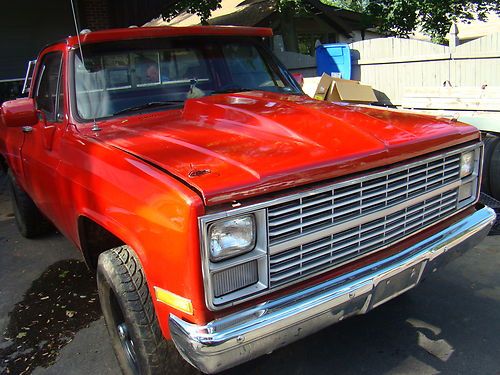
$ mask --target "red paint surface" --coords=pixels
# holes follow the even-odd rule
[[[13,127],[30,126],[36,124],[38,120],[33,99],[29,98],[21,98],[16,100],[5,102],[2,106],[2,123],[0,126],[4,125],[8,127]]]
[[[185,315],[154,300],[155,307],[164,335],[169,338],[167,320],[171,312],[189,321],[202,324],[215,316],[205,307],[198,234],[198,217],[204,214],[207,206],[282,190],[386,165],[477,139],[480,134],[472,126],[424,116],[388,112],[376,109],[338,105],[313,100],[305,96],[283,95],[260,92],[249,92],[242,94],[228,94],[188,100],[183,109],[168,110],[117,118],[99,122],[100,132],[93,132],[91,123],[78,123],[70,111],[69,100],[65,95],[66,116],[61,123],[37,123],[32,133],[23,134],[20,128],[7,128],[0,123],[0,149],[20,184],[33,198],[43,211],[67,237],[80,247],[79,219],[85,217],[104,227],[136,251],[145,271],[149,287],[158,286],[190,299],[194,307],[194,316]],[[227,28],[195,28],[130,29],[91,33],[81,38],[86,43],[109,40],[177,35],[270,35],[269,29]],[[65,58],[77,38],[73,37],[68,42],[54,45],[43,52],[62,50]],[[65,93],[69,91],[68,64],[63,64]],[[211,172],[190,178],[190,172],[203,169]]]
[[[469,125],[423,116],[321,102],[305,96],[285,95],[261,92],[217,95],[187,101],[183,110],[175,110],[115,119],[103,123],[103,129],[98,138],[158,165],[184,180],[202,194],[206,205],[212,205],[315,182],[390,164],[478,138],[478,131]],[[189,177],[191,171],[209,168],[211,173],[196,177]]]
[[[4,121],[3,109],[4,108],[0,107],[0,159],[6,152],[5,140],[6,136],[6,129],[7,131]]]
[[[244,36],[267,37],[273,36],[272,29],[268,28],[241,27],[239,26],[204,26],[174,27],[167,26],[163,27],[149,27],[114,29],[93,32],[79,36],[81,44],[121,40],[168,37],[183,36]],[[68,46],[78,46],[78,38],[74,36],[67,39]]]

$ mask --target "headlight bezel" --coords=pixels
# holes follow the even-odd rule
[[[231,214],[224,212],[209,215],[199,218],[200,237],[203,279],[205,290],[205,300],[208,308],[213,311],[216,311],[251,298],[255,295],[267,289],[269,284],[268,279],[267,222],[265,209],[247,208],[231,210]],[[250,214],[254,219],[255,241],[254,245],[251,249],[217,261],[213,261],[210,256],[210,229],[214,224],[239,218],[249,216]],[[239,289],[217,297],[215,295],[215,286],[214,275],[223,271],[248,263],[257,261],[257,268],[258,278],[257,282]]]
[[[484,147],[482,143],[478,145],[469,146],[460,153],[460,169],[459,173],[460,185],[458,189],[457,205],[457,209],[461,209],[477,202],[479,198],[479,193],[482,180],[482,174],[481,172],[483,163],[484,151]],[[471,167],[467,173],[463,173],[463,163],[464,159],[468,159]],[[465,196],[463,196],[463,189],[467,189],[471,192]]]

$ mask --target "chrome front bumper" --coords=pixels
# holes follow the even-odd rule
[[[181,355],[196,368],[207,373],[215,373],[250,360],[293,342],[352,315],[363,314],[394,297],[416,286],[425,274],[433,271],[441,264],[471,248],[483,240],[488,233],[495,220],[495,212],[488,207],[484,207],[449,227],[393,256],[339,277],[277,299],[268,301],[221,318],[202,326],[187,323],[174,315],[170,315],[169,324],[172,338]]]

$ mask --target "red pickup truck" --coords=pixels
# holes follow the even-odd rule
[[[269,29],[230,27],[192,27],[184,28],[137,28],[91,32],[46,46],[38,58],[28,97],[3,103],[0,150],[7,166],[17,224],[24,237],[36,237],[54,226],[81,250],[89,266],[96,269],[101,306],[117,357],[124,373],[155,374],[177,367],[175,347],[188,363],[207,373],[218,372],[264,354],[350,316],[364,313],[413,287],[445,261],[474,246],[486,236],[495,219],[494,211],[478,203],[483,146],[476,128],[449,120],[374,108],[327,103],[306,97],[292,76],[261,42],[272,34]]]

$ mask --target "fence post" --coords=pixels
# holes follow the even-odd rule
[[[455,22],[453,22],[450,28],[449,35],[449,46],[452,53],[454,52],[456,47],[460,44],[460,40],[458,35],[459,33],[458,28]]]

